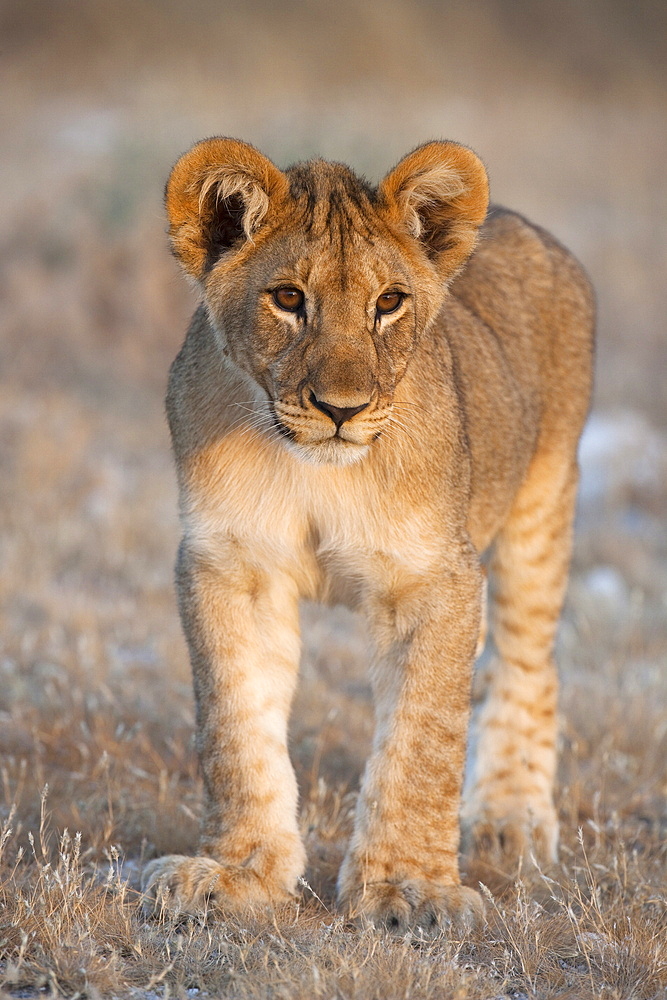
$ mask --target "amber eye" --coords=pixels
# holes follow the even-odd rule
[[[400,305],[404,298],[403,293],[396,291],[382,293],[378,298],[376,304],[378,314],[387,314],[395,311]]]
[[[287,286],[283,286],[274,290],[272,294],[274,301],[281,309],[291,312],[296,312],[303,306],[304,300],[304,295],[302,291],[294,287]]]

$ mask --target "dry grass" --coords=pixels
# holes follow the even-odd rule
[[[281,11],[258,0],[230,12],[207,0],[188,5],[65,0],[57,5],[3,4],[4,137],[0,173],[0,520],[0,996],[328,998],[663,998],[667,993],[667,379],[663,165],[667,157],[664,117],[665,18],[650,1],[592,0],[549,7],[532,0],[442,5],[396,0],[377,5],[297,3]],[[348,928],[335,912],[334,885],[372,725],[363,628],[348,612],[304,609],[303,676],[292,723],[292,753],[302,791],[301,817],[311,863],[299,906],[264,920],[144,923],[135,893],[142,863],[159,853],[190,850],[196,839],[201,793],[192,746],[193,715],[188,668],[174,605],[171,564],[177,541],[175,492],[162,407],[163,382],[193,303],[166,252],[159,193],[170,163],[191,140],[216,131],[250,138],[281,162],[319,150],[376,174],[417,141],[445,133],[478,147],[490,167],[495,196],[535,216],[573,246],[591,269],[600,294],[601,328],[597,409],[585,450],[586,465],[572,584],[561,636],[563,747],[558,796],[563,834],[559,866],[513,881],[465,861],[468,881],[488,886],[488,927],[464,940],[394,940]]]
[[[556,874],[520,879],[502,892],[486,890],[489,922],[484,930],[463,940],[445,936],[431,943],[407,937],[398,941],[374,932],[353,930],[331,911],[330,903],[304,883],[304,901],[293,909],[254,919],[145,923],[114,846],[106,849],[107,861],[94,868],[82,849],[82,837],[63,832],[56,843],[50,835],[44,794],[42,820],[35,837],[28,835],[26,851],[6,827],[2,834],[2,934],[4,995],[31,996],[46,989],[53,995],[284,997],[342,998],[441,997],[598,997],[659,998],[667,991],[666,947],[667,903],[654,882],[664,868],[664,857],[627,851],[621,838],[594,825],[594,843],[587,849],[582,834]],[[306,807],[324,839],[341,830],[329,811],[341,808],[337,795]]]

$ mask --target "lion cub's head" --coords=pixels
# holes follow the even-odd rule
[[[417,341],[439,310],[449,281],[470,255],[487,208],[488,188],[484,168],[473,152],[453,142],[430,142],[405,157],[375,189],[342,165],[316,160],[281,171],[248,143],[217,137],[197,144],[176,163],[165,191],[172,246],[184,269],[199,283],[222,356],[250,380],[254,397],[267,403],[276,427],[303,459],[344,464],[359,459],[390,419],[396,387],[405,373]]]

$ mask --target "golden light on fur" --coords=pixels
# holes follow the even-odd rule
[[[483,625],[482,554],[490,550],[495,582],[492,622],[499,658],[482,715],[485,723],[463,825],[469,842],[493,861],[512,865],[521,857],[553,858],[558,835],[554,801],[556,676],[551,653],[568,570],[577,469],[576,447],[589,402],[593,313],[591,289],[580,267],[551,237],[512,213],[488,207],[485,167],[471,150],[452,142],[430,142],[403,158],[376,189],[339,164],[316,161],[281,171],[252,147],[233,139],[211,139],[197,145],[176,164],[166,190],[173,250],[204,296],[172,371],[167,403],[181,494],[183,537],[177,569],[180,610],[192,661],[197,709],[197,738],[206,799],[199,857],[170,856],[150,863],[144,880],[149,908],[164,899],[189,912],[212,898],[222,912],[290,900],[306,859],[297,824],[297,789],[287,750],[287,726],[299,663],[298,599],[342,600],[367,615],[377,650],[370,670],[376,705],[376,731],[358,802],[355,827],[339,879],[340,904],[366,922],[431,934],[446,926],[468,927],[482,912],[478,894],[460,885],[458,864],[460,803],[473,663]]]

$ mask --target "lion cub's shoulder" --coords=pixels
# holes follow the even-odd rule
[[[565,267],[563,278],[576,284],[587,291],[591,290],[590,282],[583,268],[572,253],[563,246],[552,234],[519,213],[498,205],[491,205],[480,231],[478,244],[465,269],[452,284],[452,292],[456,294],[481,276],[482,268],[504,273],[508,277],[523,279],[528,275],[553,278],[555,269]]]
[[[593,288],[585,271],[575,256],[547,231],[514,211],[492,205],[481,228],[477,248],[450,287],[451,296],[461,302],[486,325],[501,335],[504,331],[510,342],[521,339],[522,330],[535,344],[538,354],[549,353],[554,341],[591,344],[595,303]],[[520,354],[513,361],[520,370],[522,362]],[[573,315],[582,322],[572,323]]]

